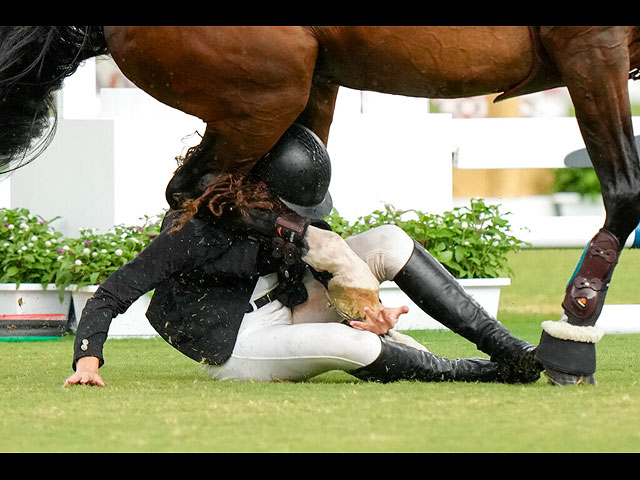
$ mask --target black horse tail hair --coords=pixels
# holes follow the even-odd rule
[[[55,133],[57,122],[55,92],[61,88],[65,78],[74,73],[82,62],[90,57],[109,54],[102,27],[81,26],[0,26],[0,174],[12,171],[32,161],[49,145]]]

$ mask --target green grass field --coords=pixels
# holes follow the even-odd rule
[[[72,335],[55,341],[0,343],[0,452],[640,452],[640,335],[606,335],[598,345],[598,386],[552,387],[544,379],[529,385],[400,382],[386,385],[359,382],[343,372],[331,372],[304,383],[247,383],[211,381],[200,367],[158,339],[108,340],[105,350],[107,361],[101,372],[107,384],[105,388],[81,386],[62,388],[63,380],[71,373]],[[499,319],[520,337],[537,344],[541,321],[558,316],[563,287],[581,252],[571,251],[526,251],[514,255],[510,263],[515,272],[513,284],[503,291]],[[609,297],[611,303],[640,303],[637,287],[640,283],[640,252],[625,251]],[[437,354],[451,357],[480,356],[473,345],[448,331],[418,331],[411,334]]]

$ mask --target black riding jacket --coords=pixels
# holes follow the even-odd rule
[[[271,239],[236,233],[211,217],[191,219],[182,229],[170,232],[174,212],[170,212],[165,219],[161,233],[136,257],[109,277],[86,304],[79,321],[74,348],[73,369],[79,357],[94,356],[103,364],[103,348],[111,321],[145,293],[155,290],[146,316],[153,327],[168,343],[193,360],[209,364],[223,364],[231,354],[243,316],[248,311],[249,301],[259,277],[279,271],[280,284],[275,295],[284,305],[292,307],[306,301],[307,293],[301,280],[307,266],[301,263],[285,268],[282,261],[274,259],[271,254]]]

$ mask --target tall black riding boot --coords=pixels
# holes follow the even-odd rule
[[[475,344],[479,350],[491,356],[492,360],[506,365],[512,368],[514,376],[522,382],[532,382],[538,379],[543,368],[539,362],[534,358],[535,346],[516,338],[498,321],[489,314],[469,295],[446,269],[425,249],[416,241],[414,250],[408,262],[394,279],[399,288],[426,313],[453,331]]]
[[[380,355],[372,364],[348,372],[361,380],[385,383],[402,380],[413,380],[427,382],[457,381],[464,382],[510,382],[509,372],[505,376],[504,368],[499,364],[484,358],[452,359],[443,358],[426,351],[422,350],[381,337],[382,346]]]

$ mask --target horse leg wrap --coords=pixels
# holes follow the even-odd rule
[[[607,290],[621,250],[619,241],[610,233],[602,229],[592,240],[585,250],[578,266],[567,287],[562,305],[565,311],[561,321],[547,321],[542,323],[543,333],[535,356],[544,366],[553,383],[563,384],[582,383],[585,376],[592,376],[596,368],[596,357],[595,344],[603,337],[603,332],[595,326],[603,306]],[[586,379],[587,383],[594,383],[592,379]],[[572,375],[576,381],[568,380]]]
[[[568,285],[562,305],[568,318],[569,323],[582,326],[594,326],[602,309],[608,287],[620,253],[620,245],[617,239],[610,233],[602,229],[592,240],[585,250],[577,270]]]
[[[543,333],[535,354],[537,360],[544,365],[546,375],[552,383],[563,385],[581,383],[595,383],[593,378],[596,368],[596,344],[602,337],[602,331],[593,327],[581,327],[572,325],[566,322],[566,315],[562,321],[547,321],[542,323]]]

